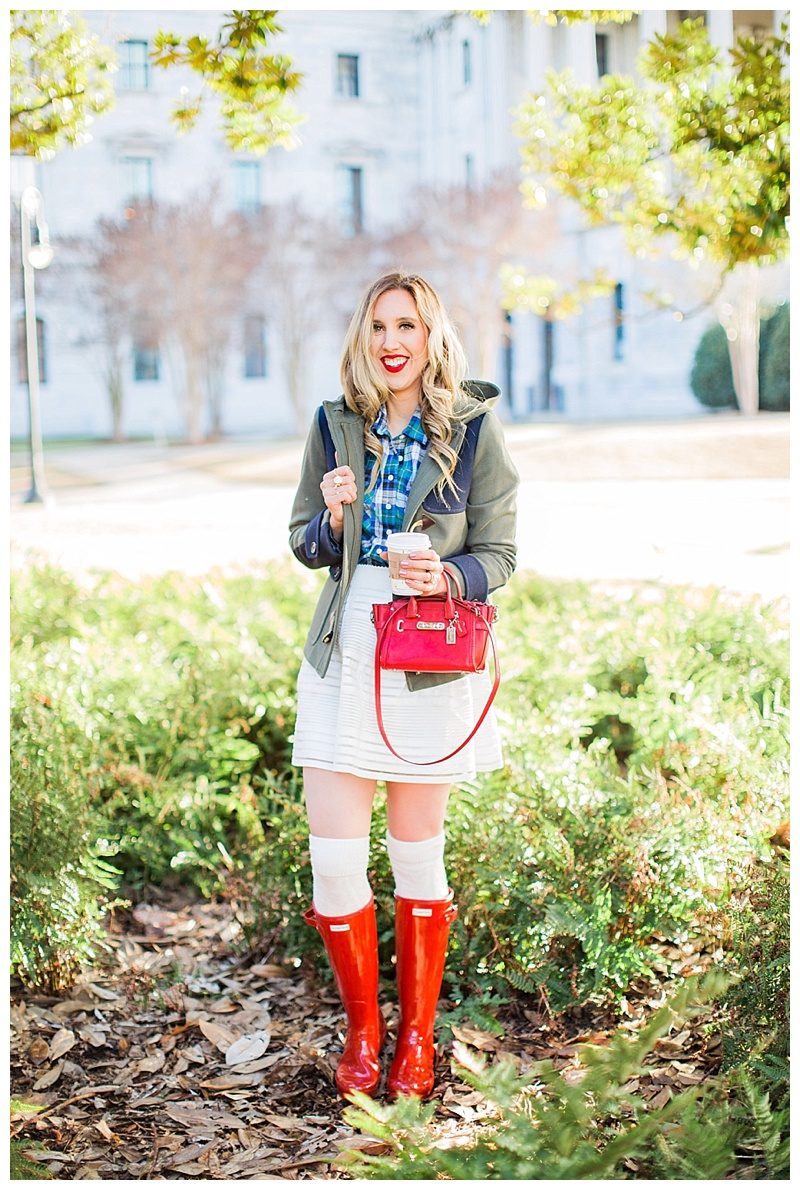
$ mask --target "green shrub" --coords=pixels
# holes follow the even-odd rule
[[[764,610],[726,605],[716,594],[689,597],[677,591],[642,590],[626,603],[578,584],[543,585],[519,576],[501,601],[505,678],[499,711],[506,742],[507,769],[488,775],[454,796],[448,830],[448,862],[461,907],[448,972],[487,991],[500,981],[542,997],[551,1008],[622,993],[632,979],[659,961],[658,935],[684,940],[696,922],[726,898],[728,887],[755,850],[766,854],[766,839],[782,816],[787,797],[786,631]],[[610,723],[626,724],[623,737]]]
[[[342,1164],[356,1177],[393,1180],[421,1179],[492,1180],[593,1180],[632,1177],[647,1179],[725,1179],[738,1175],[747,1161],[750,1176],[776,1178],[788,1175],[787,1111],[773,1109],[750,1078],[709,1080],[673,1097],[664,1107],[654,1109],[625,1085],[640,1073],[657,1040],[703,1010],[725,987],[725,978],[713,972],[701,982],[691,978],[635,1036],[619,1031],[606,1046],[579,1046],[580,1066],[566,1078],[550,1061],[538,1062],[522,1076],[508,1058],[488,1067],[483,1058],[457,1043],[455,1069],[464,1081],[484,1095],[493,1112],[460,1145],[440,1144],[434,1119],[435,1105],[407,1099],[383,1106],[358,1093],[356,1107],[345,1110],[347,1123],[388,1146],[390,1153],[380,1156],[356,1149],[342,1156]],[[732,1106],[731,1092],[740,1092]]]
[[[732,898],[727,914],[730,933],[728,965],[739,978],[727,996],[728,1020],[724,1036],[724,1068],[745,1065],[764,1080],[772,1080],[780,1092],[788,1081],[790,944],[789,861],[779,854],[767,862],[754,862],[746,872],[746,879]]]
[[[117,871],[104,858],[109,849],[102,839],[103,819],[88,793],[85,774],[91,764],[89,743],[76,723],[69,693],[55,703],[37,682],[31,666],[21,665],[12,674],[11,730],[13,742],[10,771],[11,805],[10,822],[11,970],[26,984],[57,989],[67,986],[103,934],[101,922],[116,887]]]
[[[759,407],[767,410],[788,411],[790,407],[790,304],[786,302],[777,309],[771,318],[762,322],[762,333],[761,356],[763,363],[760,369],[761,377]]]
[[[696,350],[690,377],[690,384],[693,394],[702,405],[712,408],[738,408],[738,402],[735,394],[727,336],[723,327],[717,323],[706,330],[700,340]]]
[[[683,941],[721,903],[753,854],[768,854],[766,840],[785,815],[787,776],[787,632],[778,612],[757,602],[727,601],[718,591],[694,592],[643,585],[624,598],[577,583],[555,583],[520,574],[499,596],[504,678],[496,707],[506,748],[506,766],[454,791],[449,814],[447,864],[460,906],[446,978],[455,1013],[479,1013],[488,1028],[497,1005],[514,990],[534,994],[552,1008],[622,995],[632,979],[660,964],[659,936]],[[34,692],[58,709],[62,736],[48,736],[93,816],[91,832],[130,885],[171,878],[230,898],[252,944],[269,934],[291,953],[325,969],[316,934],[301,921],[312,888],[300,774],[289,765],[297,671],[320,577],[273,565],[246,576],[166,577],[134,584],[106,574],[79,601],[71,580],[49,568],[14,577],[14,661],[22,674],[18,705],[35,708]],[[391,975],[393,886],[383,839],[385,806],[377,799],[372,860],[382,962]],[[43,727],[22,713],[13,726],[17,755],[35,754]]]
[[[789,340],[790,326],[789,303],[785,302],[771,315],[761,319],[759,351],[759,410],[784,411],[789,409],[790,396],[789,381]],[[728,340],[724,328],[717,323],[705,330],[696,349],[690,379],[691,390],[700,403],[711,408],[739,408],[734,386]]]
[[[259,577],[189,579],[174,574],[133,584],[109,575],[100,577],[89,597],[75,598],[70,580],[47,568],[15,581],[14,647],[36,658],[37,677],[48,698],[59,703],[73,687],[81,692],[72,705],[75,726],[91,745],[82,758],[85,783],[103,814],[119,867],[131,885],[178,875],[207,895],[222,888],[228,873],[265,841],[256,788],[267,787],[287,765],[294,712],[294,684],[310,597],[309,589],[293,583],[287,597],[280,571]]]

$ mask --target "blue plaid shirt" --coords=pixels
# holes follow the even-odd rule
[[[428,438],[423,428],[418,408],[403,431],[392,438],[384,407],[382,407],[372,429],[383,444],[383,455],[376,484],[371,492],[367,492],[375,456],[369,451],[365,452],[364,511],[362,527],[360,562],[369,561],[388,565],[378,552],[385,549],[387,533],[401,531],[409,492],[428,443]]]

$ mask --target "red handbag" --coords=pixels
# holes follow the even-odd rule
[[[374,666],[376,713],[380,733],[388,749],[400,759],[416,764],[436,764],[453,756],[469,743],[481,725],[493,701],[500,683],[500,671],[492,625],[498,614],[495,605],[455,598],[449,593],[445,596],[396,598],[389,602],[373,604],[371,617],[377,632]],[[489,697],[472,731],[457,748],[440,758],[424,762],[412,761],[398,753],[388,739],[383,720],[381,702],[381,669],[434,673],[455,672],[464,674],[484,671],[488,644],[491,643],[494,662],[494,681]]]

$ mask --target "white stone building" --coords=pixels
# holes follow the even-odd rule
[[[116,108],[94,122],[92,143],[43,163],[12,161],[12,185],[35,181],[42,193],[53,246],[66,237],[92,234],[97,218],[118,216],[133,196],[177,202],[217,178],[224,203],[239,210],[293,196],[306,206],[337,218],[349,234],[391,226],[402,219],[410,189],[419,183],[478,187],[499,168],[518,165],[519,149],[510,114],[527,92],[543,87],[546,68],[573,68],[579,81],[593,82],[601,72],[633,72],[640,44],[692,12],[647,11],[625,26],[535,24],[523,11],[496,11],[486,27],[455,11],[304,11],[280,10],[275,49],[290,55],[305,79],[293,101],[306,117],[294,149],[275,148],[262,157],[233,153],[227,146],[208,100],[198,129],[179,138],[168,119],[181,85],[196,93],[197,80],[186,71],[153,69],[146,56],[157,28],[215,36],[224,14],[210,11],[88,11],[82,14],[92,29],[119,52]],[[703,412],[689,390],[689,373],[695,347],[709,320],[678,322],[667,312],[654,314],[642,292],[653,287],[652,272],[644,277],[616,231],[588,232],[578,222],[565,233],[565,250],[588,269],[603,264],[619,278],[614,297],[595,301],[576,317],[549,326],[530,314],[513,314],[492,378],[504,389],[504,417],[581,419],[686,415]],[[42,419],[45,436],[108,436],[111,408],[96,356],[87,346],[79,311],[67,296],[49,297],[44,278],[39,306],[43,343]],[[295,422],[286,394],[282,345],[276,328],[244,310],[241,329],[225,366],[223,427],[228,434],[291,434]],[[158,343],[137,343],[131,337],[125,381],[125,432],[132,436],[181,435],[180,384]],[[308,411],[337,393],[341,326],[337,321],[315,345],[308,373]],[[714,42],[727,46],[745,26],[778,27],[782,13],[738,10],[704,13]],[[15,341],[12,337],[11,428],[16,437],[27,431],[26,392]],[[22,315],[18,296],[12,293],[12,320]]]

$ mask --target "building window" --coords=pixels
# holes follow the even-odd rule
[[[336,91],[338,95],[347,98],[359,98],[359,75],[358,66],[359,62],[358,55],[340,54],[337,57],[336,82]]]
[[[119,87],[123,90],[139,90],[148,89],[150,85],[150,66],[148,56],[148,42],[143,40],[127,40],[120,43],[119,48]]]
[[[266,325],[264,317],[258,315],[251,315],[244,318],[244,377],[249,378],[262,378],[267,377]]]
[[[126,205],[152,201],[153,195],[153,178],[152,161],[151,157],[127,156],[120,159],[120,164],[122,172],[122,186],[123,200]]]
[[[539,407],[544,410],[556,412],[564,412],[564,390],[562,385],[556,381],[556,323],[551,317],[543,317],[542,322],[543,341],[542,346],[542,399]]]
[[[609,35],[598,32],[595,36],[595,44],[598,78],[601,78],[609,73]]]
[[[462,44],[462,59],[463,81],[464,85],[469,85],[472,80],[471,42],[465,39]]]
[[[26,323],[24,316],[18,319],[17,326],[17,376],[19,383],[27,384],[28,380]],[[42,384],[47,383],[46,355],[45,346],[45,327],[43,318],[36,316],[37,348],[39,379]]]
[[[254,212],[261,208],[261,163],[256,161],[236,161],[234,165],[235,201],[237,210],[244,212]]]
[[[474,165],[473,156],[470,154],[465,154],[464,160],[465,174],[465,188],[471,191],[474,187]]]
[[[358,235],[364,230],[363,191],[363,171],[361,167],[339,166],[337,170],[337,193],[339,213],[345,233],[349,235]]]
[[[616,283],[614,290],[613,300],[614,324],[614,344],[613,359],[618,360],[623,360],[624,329],[624,288],[622,283]]]
[[[514,407],[514,393],[513,389],[514,373],[514,330],[512,313],[503,309],[502,314],[504,329],[501,340],[502,366],[505,398],[512,411]]]
[[[158,338],[155,328],[151,326],[141,327],[134,333],[133,352],[133,375],[135,381],[158,381],[160,377],[160,360]]]

